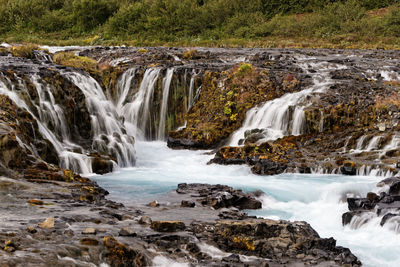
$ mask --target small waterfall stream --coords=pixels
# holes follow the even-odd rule
[[[139,88],[132,101],[128,102],[119,109],[119,115],[125,118],[125,125],[129,134],[136,137],[140,139],[145,139],[145,135],[146,131],[147,123],[150,122],[150,100],[152,99],[153,95],[154,88],[159,76],[161,69],[159,68],[150,68],[145,71],[142,82]],[[122,82],[121,85],[125,88],[130,88],[130,83],[133,79],[127,79],[125,85]],[[124,101],[123,99],[119,101]],[[150,137],[151,140],[151,134]]]
[[[262,129],[264,137],[259,142],[274,140],[287,135],[299,135],[305,132],[305,119],[304,108],[307,104],[306,97],[312,94],[320,93],[327,89],[333,82],[330,77],[330,72],[333,70],[347,68],[341,65],[324,62],[318,63],[312,63],[302,62],[297,64],[313,77],[313,86],[298,92],[286,94],[279,98],[269,101],[262,105],[251,109],[247,112],[245,121],[240,129],[233,133],[229,142],[229,146],[237,146],[244,137],[246,131],[254,129]],[[317,73],[309,73],[308,68],[312,64],[312,69],[317,70]],[[301,61],[305,59],[298,59]]]
[[[163,79],[162,88],[162,102],[160,112],[160,120],[158,128],[158,132],[157,139],[160,140],[164,140],[165,136],[165,124],[167,112],[169,95],[170,87],[174,71],[174,70],[175,69],[172,68],[168,69],[166,75]]]

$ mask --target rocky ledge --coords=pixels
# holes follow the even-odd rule
[[[374,218],[380,218],[380,225],[387,227],[397,232],[398,232],[398,226],[400,222],[400,177],[391,177],[383,180],[378,183],[379,193],[370,192],[364,197],[353,197],[347,199],[348,207],[349,211],[342,215],[342,219],[343,225],[349,225],[354,228],[358,228],[369,221]]]
[[[182,184],[163,198],[149,204],[126,206],[105,199],[105,190],[92,191],[93,197],[88,199],[82,193],[85,189],[76,184],[57,181],[47,181],[45,188],[39,181],[16,180],[2,177],[0,181],[1,206],[3,211],[0,222],[0,261],[7,266],[26,266],[26,264],[38,266],[79,266],[107,264],[111,266],[134,266],[167,265],[176,262],[186,263],[191,266],[282,266],[305,266],[311,264],[322,266],[360,266],[360,262],[348,249],[336,246],[334,238],[321,238],[310,225],[304,222],[275,221],[250,217],[240,209],[261,208],[261,202],[256,198],[263,192],[245,193],[223,185]]]

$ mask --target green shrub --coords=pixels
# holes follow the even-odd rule
[[[390,11],[390,13],[385,22],[386,30],[385,34],[390,36],[391,35],[396,37],[400,37],[400,7],[397,7],[397,8]]]
[[[106,22],[109,18],[117,9],[117,5],[115,1],[111,0],[74,0],[73,5],[73,16],[75,20],[75,26],[78,31],[89,31],[101,25]]]

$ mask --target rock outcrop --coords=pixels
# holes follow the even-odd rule
[[[400,223],[400,177],[391,177],[383,180],[377,184],[377,187],[382,189],[379,195],[373,192],[369,192],[365,197],[351,198],[347,198],[348,208],[350,210],[342,215],[342,221],[343,225],[348,225],[357,228],[374,218],[380,218],[380,225],[382,226],[386,225],[396,232]]]

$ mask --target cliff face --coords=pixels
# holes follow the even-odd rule
[[[226,145],[245,147],[220,149],[213,162],[227,164],[249,163],[256,173],[309,172],[368,174],[372,171],[383,175],[397,173],[399,103],[399,53],[392,51],[227,49],[133,48],[109,48],[81,49],[78,56],[65,51],[55,55],[53,64],[51,55],[39,50],[32,51],[32,59],[1,56],[0,64],[2,93],[12,100],[16,106],[30,115],[30,122],[38,126],[20,132],[34,131],[35,142],[23,135],[17,137],[35,153],[34,157],[79,172],[107,172],[118,166],[132,166],[135,161],[132,135],[145,140],[167,140],[171,148],[214,148]],[[267,164],[278,165],[275,171],[267,171]],[[350,168],[343,166],[344,162],[352,162]],[[9,163],[2,162],[6,170]]]

